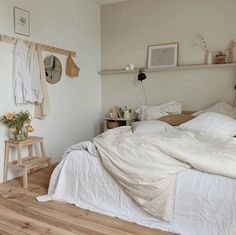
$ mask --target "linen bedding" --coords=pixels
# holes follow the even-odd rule
[[[174,205],[175,187],[178,173],[182,172],[188,169],[192,166],[197,169],[203,171],[235,178],[236,176],[236,143],[234,138],[222,140],[209,138],[192,132],[176,131],[157,134],[159,135],[134,135],[129,127],[121,127],[106,132],[93,139],[93,142],[96,146],[98,150],[104,166],[107,170],[122,186],[125,192],[145,210],[159,219],[170,220],[174,217],[172,213]],[[62,171],[64,171],[63,163],[67,157],[59,164],[60,169],[52,177],[49,189],[48,196],[38,199],[45,200],[56,199],[58,195],[64,195],[63,194],[63,187],[68,188],[65,183],[62,183]],[[78,145],[73,149],[86,149],[93,152],[93,156],[97,155],[90,141],[90,144]],[[82,191],[76,190],[78,194],[76,202],[73,192],[70,200],[65,200],[77,205]],[[77,184],[72,185],[77,188],[81,187]],[[59,199],[63,200],[63,196],[58,196]],[[74,192],[73,186],[69,191]],[[231,229],[235,229],[235,225]]]
[[[146,226],[178,233],[184,235],[214,235],[219,234],[236,235],[236,181],[230,178],[204,173],[190,169],[180,173],[177,177],[175,197],[175,203],[173,213],[173,220],[169,223],[157,219],[144,211],[127,195],[123,189],[104,168],[99,158],[95,156],[94,148],[92,142],[86,142],[72,147],[73,151],[67,153],[67,154],[54,171],[51,178],[48,195],[37,198],[41,201],[58,200],[73,204],[81,208],[116,217],[140,224]],[[93,154],[88,153],[91,149]],[[88,150],[78,150],[84,148]],[[86,145],[90,146],[88,149]]]

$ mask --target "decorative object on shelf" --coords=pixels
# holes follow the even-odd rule
[[[67,59],[66,72],[67,75],[71,77],[78,77],[79,75],[80,69],[75,63],[73,60],[71,55],[69,55]]]
[[[135,67],[133,63],[130,63],[128,64],[129,70],[134,70],[134,66]]]
[[[124,119],[130,119],[132,114],[132,109],[129,109],[128,106],[125,106],[124,109]]]
[[[117,106],[113,106],[111,109],[111,113],[110,111],[109,116],[111,118],[122,118],[122,112],[121,108]]]
[[[9,138],[12,140],[17,141],[21,141],[27,138],[29,133],[33,132],[34,130],[31,124],[31,119],[29,111],[22,111],[18,113],[16,113],[8,112],[0,118],[0,122],[8,127],[9,131]]]
[[[225,55],[222,51],[218,51],[216,55],[215,63],[218,64],[225,64],[226,62],[226,53]]]
[[[133,63],[129,63],[125,68],[126,71],[132,70],[130,71],[134,70],[135,67]]]
[[[46,77],[47,82],[51,84],[54,84],[60,81],[62,73],[62,68],[61,63],[58,58],[52,55],[47,57],[44,60],[45,71]]]
[[[113,106],[112,109],[112,118],[118,118],[118,106]]]
[[[15,33],[27,36],[30,36],[30,15],[29,11],[27,11],[17,7],[13,7],[14,23],[14,29]]]
[[[147,67],[150,68],[155,68],[172,67],[177,66],[178,61],[178,49],[179,45],[177,42],[175,43],[162,44],[156,45],[152,45],[148,47],[148,62]]]
[[[228,50],[228,57],[227,62],[229,63],[233,63],[234,58],[233,57],[233,50],[236,45],[236,42],[232,40],[229,45]]]
[[[207,65],[211,65],[212,63],[212,53],[209,51],[207,54]]]
[[[204,52],[206,56],[206,64],[210,65],[211,63],[212,65],[212,57],[211,46],[206,43],[205,35],[203,34],[197,33],[196,36],[196,42],[192,45],[194,45],[202,49]]]

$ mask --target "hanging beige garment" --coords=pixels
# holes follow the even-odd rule
[[[80,69],[74,62],[70,54],[67,59],[66,72],[67,75],[71,77],[78,77],[79,75]]]
[[[44,62],[42,54],[42,47],[41,45],[37,45],[36,47],[36,51],[38,55],[39,62],[40,68],[40,76],[42,88],[43,98],[41,104],[40,103],[36,103],[35,106],[35,118],[42,119],[43,119],[49,114],[50,110],[49,96],[48,92],[47,83],[46,79]]]
[[[36,50],[36,46],[35,43],[31,43],[28,54],[28,58],[30,77],[31,82],[32,96],[33,102],[40,103],[42,102],[43,97],[40,71],[40,66],[38,54]]]

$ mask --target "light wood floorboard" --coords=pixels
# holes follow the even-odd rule
[[[0,235],[37,235],[41,234],[56,235],[125,235],[173,235],[173,233],[164,232],[156,229],[152,229],[118,219],[82,209],[66,203],[56,201],[44,202],[36,202],[36,196],[46,194],[52,169],[46,167],[45,169],[39,170],[29,175],[29,186],[28,190],[23,189],[21,183],[21,178],[16,179],[4,184],[0,184]]]

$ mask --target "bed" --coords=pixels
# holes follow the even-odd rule
[[[146,226],[186,235],[217,235],[232,235],[236,233],[236,139],[232,137],[217,138],[190,130],[170,128],[162,124],[165,130],[160,133],[136,133],[129,127],[122,127],[110,130],[90,141],[80,143],[73,146],[66,152],[63,159],[53,172],[50,182],[48,194],[38,198],[39,201],[58,200],[74,204],[79,207],[91,210],[100,213],[120,218]],[[228,129],[224,127],[231,136],[236,130],[236,126],[232,126],[232,119]],[[158,192],[155,199],[149,200],[149,195],[153,196],[153,192]],[[191,129],[196,125],[189,120]],[[214,123],[213,130],[218,131]],[[155,177],[152,176],[155,170]],[[159,203],[162,206],[156,207]]]

